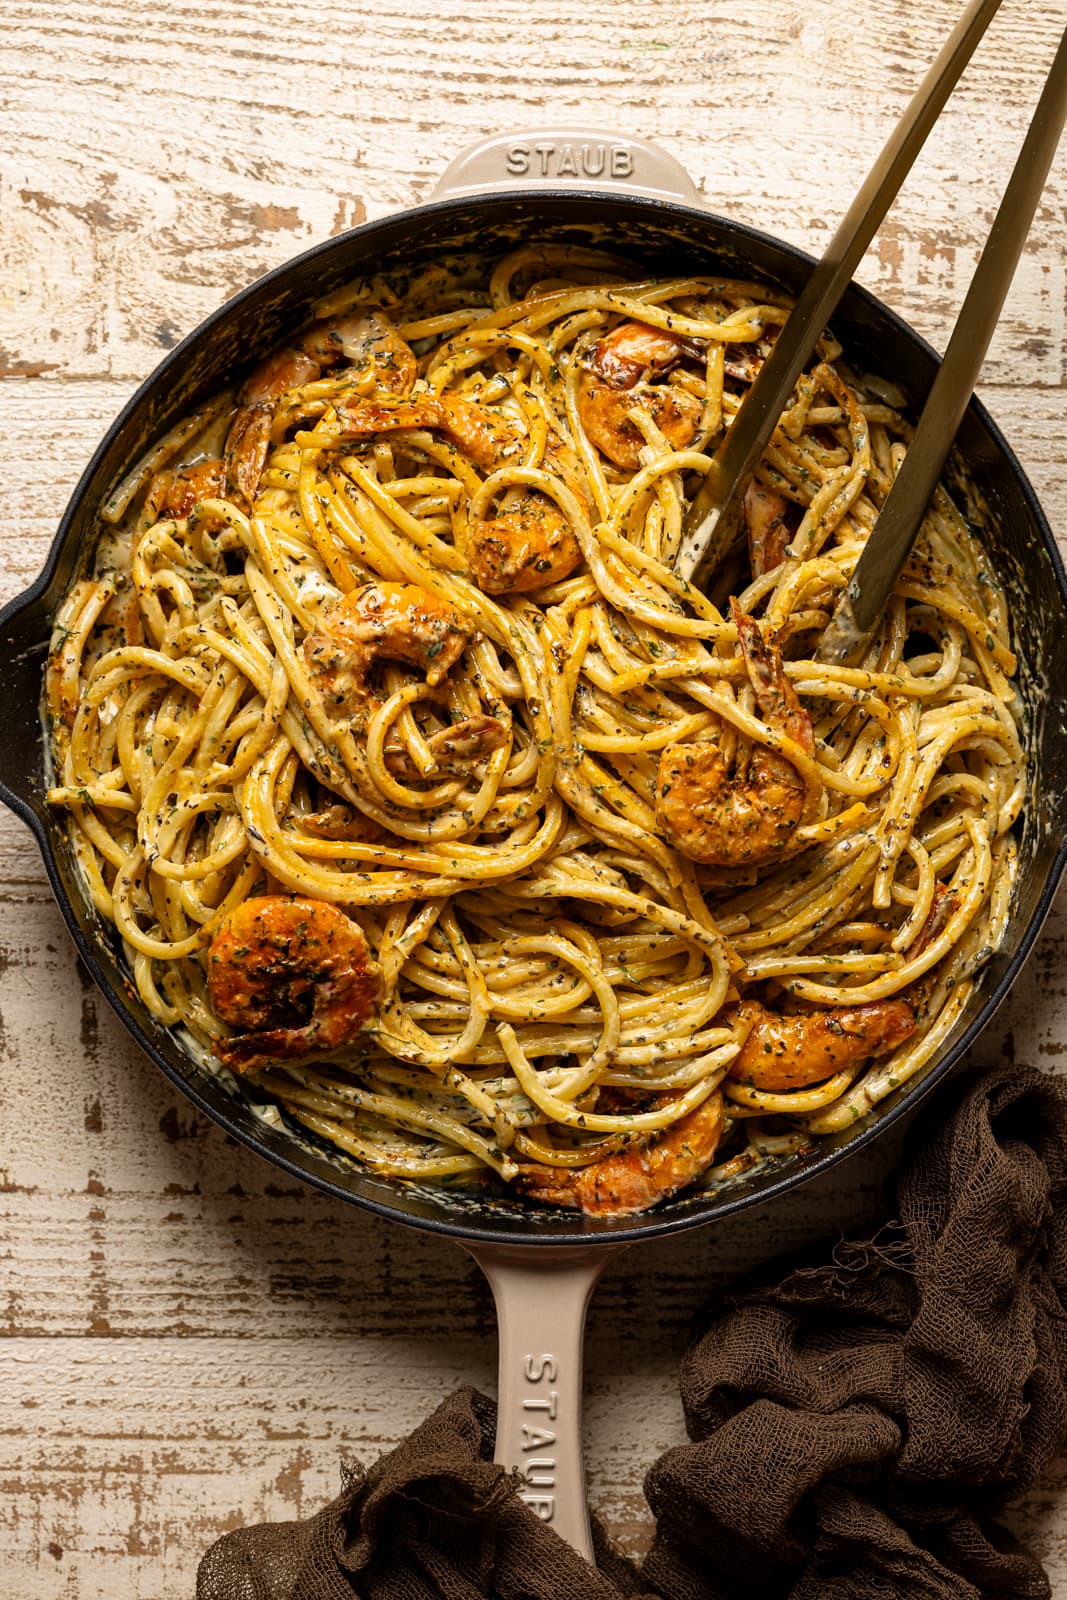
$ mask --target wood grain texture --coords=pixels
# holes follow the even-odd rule
[[[442,2],[420,18],[407,0],[293,7],[282,0],[68,0],[62,8],[5,0],[0,72],[0,600],[35,576],[76,479],[111,417],[164,353],[230,294],[301,249],[363,220],[424,199],[449,158],[469,140],[504,129],[570,122],[643,133],[679,156],[714,207],[818,252],[959,9],[957,0],[674,0]],[[216,1535],[244,1521],[307,1515],[336,1490],[340,1459],[373,1460],[461,1382],[494,1387],[490,1296],[467,1257],[448,1242],[387,1227],[290,1182],[202,1119],[139,1055],[77,965],[30,837],[6,814],[0,818],[0,1088],[1,1101],[0,1594],[20,1600],[154,1600],[191,1594],[198,1557]],[[641,1248],[612,1264],[593,1301],[586,1391],[591,1500],[625,1548],[642,1549],[649,1527],[640,1480],[657,1453],[685,1438],[673,1373],[694,1311],[717,1286],[759,1260],[878,1214],[878,1183],[896,1153],[892,1146],[732,1225]],[[1063,21],[1054,0],[1029,0],[999,16],[859,275],[937,346],[943,348]],[[1063,404],[1067,357],[1067,169],[1060,155],[984,375],[982,393],[1022,459],[1055,526],[1067,531]],[[979,1046],[980,1058],[1067,1066],[1067,906],[1060,899],[1029,968]],[[1014,1514],[1013,1525],[1047,1559],[1055,1593],[1067,1593],[1067,1488],[1061,1463]]]

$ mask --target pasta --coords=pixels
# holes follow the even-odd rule
[[[106,502],[92,566],[70,589],[57,616],[46,686],[57,807],[65,808],[89,896],[121,940],[132,979],[151,1014],[273,1096],[288,1117],[383,1177],[424,1183],[508,1186],[536,1201],[611,1213],[641,1209],[689,1186],[708,1187],[850,1124],[926,1062],[951,1030],[1008,917],[1025,780],[1009,615],[980,543],[946,488],[939,488],[875,642],[858,668],[817,663],[814,649],[907,451],[909,428],[893,385],[854,370],[828,334],[801,378],[746,499],[748,540],[701,594],[673,572],[685,511],[790,305],[766,285],[704,276],[650,279],[600,252],[533,244],[491,265],[472,258],[361,282],[320,305],[316,322],[163,438]]]

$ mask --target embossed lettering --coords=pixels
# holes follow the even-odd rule
[[[558,1397],[558,1391],[552,1390],[547,1398],[528,1398],[523,1401],[523,1409],[529,1411],[544,1411],[551,1420],[555,1420]]]
[[[554,1432],[534,1427],[524,1424],[522,1428],[523,1442],[522,1446],[523,1450],[537,1449],[554,1444],[557,1440]]]
[[[524,1370],[527,1380],[533,1383],[539,1382],[543,1378],[547,1378],[549,1382],[555,1382],[557,1375],[556,1359],[549,1352],[538,1357],[526,1355]]]
[[[632,151],[625,146],[583,143],[579,146],[567,143],[557,147],[554,143],[544,141],[531,146],[525,143],[516,143],[507,148],[505,158],[506,173],[510,176],[528,176],[533,170],[543,177],[577,177],[581,175],[592,178],[608,175],[616,181],[633,177],[634,159]]]
[[[555,1508],[555,1497],[551,1495],[538,1495],[520,1491],[519,1497],[530,1507],[541,1520],[548,1522],[553,1520]]]
[[[558,1392],[554,1387],[544,1392],[523,1396],[522,1411],[539,1413],[539,1422],[522,1422],[520,1449],[524,1456],[524,1476],[528,1491],[554,1491],[556,1486],[556,1458],[548,1455],[527,1456],[527,1452],[544,1450],[557,1442],[557,1435],[544,1424],[557,1418]],[[528,1353],[524,1356],[523,1370],[526,1381],[531,1384],[552,1384],[557,1380],[558,1359],[548,1351],[539,1355]],[[523,1492],[522,1497],[542,1521],[550,1523],[555,1519],[556,1499],[553,1493]]]

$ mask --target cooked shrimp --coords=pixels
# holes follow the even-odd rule
[[[771,324],[766,327],[762,336],[756,343],[728,344],[725,350],[724,371],[726,375],[746,384],[752,384],[758,375],[780,331],[777,325]]]
[[[928,914],[918,934],[908,947],[909,958],[914,958],[921,954],[938,935],[945,925],[958,909],[961,900],[958,893],[939,880],[935,880],[934,889]]]
[[[899,996],[886,1000],[786,1016],[775,1014],[755,1000],[744,1000],[737,1014],[753,1024],[741,1052],[730,1068],[730,1075],[757,1089],[769,1092],[785,1092],[825,1080],[846,1068],[895,1049],[914,1033],[927,998],[929,975],[910,984]],[[937,881],[930,910],[918,934],[908,947],[911,959],[927,948],[958,905],[958,895]]]
[[[425,670],[427,685],[437,686],[477,635],[456,609],[430,591],[416,585],[379,581],[350,592],[324,611],[302,645],[312,680],[329,710],[348,717],[361,727],[377,702],[366,682],[368,673],[377,660],[401,661]]]
[[[416,379],[416,358],[383,312],[373,308],[361,310],[334,322],[323,321],[310,326],[293,344],[272,353],[255,368],[237,395],[237,409],[224,446],[228,480],[252,506],[269,451],[276,404],[285,391],[316,380],[346,360],[352,369],[354,381],[389,394],[407,395]]]
[[[700,1105],[643,1148],[635,1147],[612,1154],[581,1169],[534,1168],[523,1173],[518,1182],[528,1195],[543,1202],[578,1209],[590,1215],[619,1216],[644,1211],[692,1183],[713,1159],[724,1129],[724,1108],[721,1094],[714,1090]]]
[[[470,531],[467,555],[473,580],[486,594],[521,593],[558,582],[569,576],[582,561],[581,548],[564,513],[546,496],[517,485],[503,496],[500,513],[494,517],[473,522]]]
[[[919,932],[907,948],[908,959],[912,960],[921,955],[938,936],[959,907],[960,895],[939,880],[935,880],[935,884],[929,912]],[[935,966],[908,985],[902,993],[913,1007],[918,1017],[926,1018],[931,997],[937,986],[939,966]]]
[[[458,450],[486,471],[521,449],[522,435],[503,417],[486,407],[456,396],[421,393],[409,398],[363,399],[355,395],[339,397],[334,406],[341,432],[340,442],[361,440],[382,433],[409,429],[443,433]]]
[[[917,1025],[914,1010],[907,1001],[897,998],[848,1007],[843,1005],[826,1011],[787,1015],[774,1014],[757,1001],[745,1000],[738,1009],[739,1016],[753,1023],[742,1050],[729,1069],[730,1076],[758,1090],[779,1093],[821,1082],[846,1068],[891,1051],[913,1034]]]
[[[380,970],[371,958],[361,928],[333,905],[312,899],[264,896],[247,899],[226,918],[210,946],[207,962],[208,989],[213,1010],[225,1022],[244,1031],[216,1045],[217,1053],[225,1065],[240,1072],[275,1060],[336,1049],[353,1040],[371,1016],[379,994]]]
[[[758,577],[780,565],[784,559],[791,534],[783,519],[787,503],[785,497],[753,480],[744,496],[744,513],[747,526],[751,568],[754,576]]]
[[[702,742],[670,744],[663,751],[659,765],[656,806],[658,820],[676,849],[693,861],[725,867],[761,864],[772,860],[789,844],[804,809],[805,786],[794,765],[773,749],[755,746],[744,769],[731,772],[716,744]],[[815,749],[811,719],[784,673],[778,644],[765,642],[758,623],[732,602],[732,610],[749,679],[763,715],[809,753]]]
[[[627,414],[637,405],[647,410],[674,449],[683,449],[694,438],[702,412],[701,401],[684,389],[652,382],[652,375],[664,375],[686,355],[696,353],[691,343],[672,333],[634,320],[617,326],[594,346],[588,368],[581,373],[578,395],[579,416],[590,440],[615,465],[628,470],[638,470],[644,439]]]
[[[162,517],[187,518],[201,500],[226,496],[226,470],[222,459],[215,458],[202,461],[182,469],[175,473],[164,495],[161,510]]]
[[[670,331],[637,321],[628,321],[618,325],[596,343],[591,356],[591,366],[602,378],[620,388],[630,389],[652,372],[665,373],[686,355],[703,358],[704,346]]]
[[[657,818],[676,849],[692,861],[723,867],[768,863],[788,845],[801,815],[805,790],[793,767],[775,752],[757,748],[752,753],[743,775],[731,771],[716,745],[707,742],[671,745],[664,750],[659,763],[656,809]]]

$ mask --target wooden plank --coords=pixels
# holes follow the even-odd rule
[[[727,3],[709,19],[698,7],[669,0],[648,21],[619,26],[617,6],[598,0],[577,19],[555,0],[540,10],[537,30],[527,27],[518,2],[493,19],[458,12],[423,18],[378,0],[365,13],[366,49],[345,81],[353,122],[320,114],[338,95],[337,51],[319,42],[346,35],[350,14],[336,3],[317,8],[315,25],[294,39],[284,4],[238,7],[227,13],[228,62],[221,61],[211,9],[180,5],[124,28],[124,6],[83,4],[59,22],[30,0],[16,0],[0,65],[0,136],[10,151],[0,195],[6,218],[0,273],[15,286],[5,320],[2,371],[142,375],[210,310],[253,278],[320,238],[425,196],[434,177],[463,142],[509,124],[580,118],[661,139],[703,183],[714,206],[818,249],[952,21],[957,8],[941,2],[899,27],[900,6],[841,5],[832,19]],[[862,278],[879,288],[907,282],[906,303],[940,344],[959,302],[1052,49],[1056,7],[1042,0],[1021,19],[1005,14],[936,132]],[[997,374],[1021,338],[1041,341],[1034,381],[1057,382],[1062,377],[1064,217],[1052,202],[1045,207],[990,368]],[[848,66],[837,38],[879,39],[884,57]],[[65,97],[65,143],[76,159],[58,160],[50,122],[57,95]],[[776,85],[776,116],[766,118],[764,84]],[[246,111],[240,86],[255,82],[254,111]],[[595,100],[578,92],[591,75],[598,81]],[[810,173],[827,174],[814,205]],[[121,36],[122,72],[111,65]],[[635,88],[645,101],[635,118]]]

